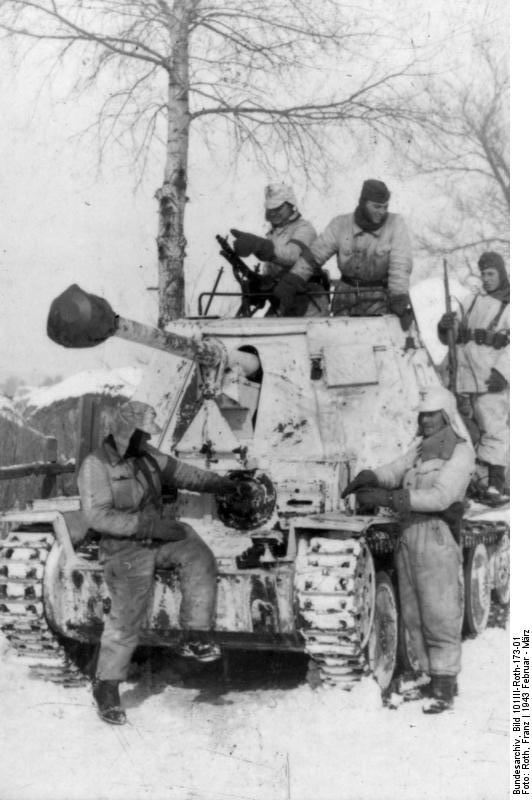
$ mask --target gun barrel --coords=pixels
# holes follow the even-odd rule
[[[126,340],[145,345],[149,347],[167,352],[173,352],[177,355],[192,359],[196,358],[200,349],[200,343],[195,339],[182,336],[122,317],[118,316],[115,335]]]
[[[191,359],[195,359],[199,356],[210,359],[212,363],[220,361],[221,346],[215,339],[203,340],[193,336],[183,336],[128,319],[117,314],[103,298],[88,293],[74,284],[52,302],[47,323],[47,334],[55,342],[67,348],[83,348],[96,346],[114,336]]]

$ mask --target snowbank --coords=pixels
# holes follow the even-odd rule
[[[113,397],[118,395],[131,396],[142,378],[142,369],[138,367],[126,367],[110,370],[89,370],[75,374],[52,386],[29,389],[23,400],[27,409],[32,412],[65,399],[74,398],[90,393],[99,394],[105,394]]]
[[[489,628],[479,639],[464,641],[460,692],[453,711],[434,718],[422,715],[419,703],[405,704],[395,711],[383,709],[375,683],[367,677],[350,692],[306,687],[242,689],[224,681],[220,669],[205,668],[212,677],[199,687],[168,666],[165,674],[153,670],[147,661],[138,680],[122,684],[122,698],[128,714],[128,724],[121,728],[106,725],[97,718],[88,687],[66,689],[30,679],[14,657],[0,653],[0,692],[2,696],[2,757],[9,770],[4,770],[2,796],[11,800],[194,800],[446,800],[503,800],[508,789],[509,681],[507,631]]]

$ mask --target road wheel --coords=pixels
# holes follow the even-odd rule
[[[498,603],[503,606],[507,606],[510,601],[510,543],[509,536],[506,532],[499,541],[492,556],[493,562],[493,589],[495,597]]]
[[[466,551],[466,560],[464,572],[465,594],[464,629],[467,634],[477,635],[486,629],[490,610],[490,589],[489,560],[487,550],[483,543],[478,543]]]
[[[396,667],[398,640],[399,619],[398,606],[394,587],[388,573],[381,571],[376,574],[375,591],[375,610],[373,623],[367,647],[367,655],[370,668],[382,690],[387,689],[392,679]]]

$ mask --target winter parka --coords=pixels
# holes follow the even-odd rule
[[[272,227],[265,237],[274,243],[275,256],[273,261],[264,263],[263,274],[276,278],[280,276],[295,264],[300,255],[301,249],[294,240],[299,241],[308,247],[316,238],[317,234],[311,223],[299,216],[282,227]]]
[[[139,524],[139,512],[150,498],[150,490],[146,476],[138,467],[135,459],[123,458],[115,448],[112,440],[109,436],[99,448],[84,459],[79,472],[78,481],[82,509],[88,526],[104,535],[106,549],[120,550],[120,540],[135,538]],[[143,460],[150,474],[156,494],[161,497],[162,483],[200,492],[214,491],[217,477],[211,472],[196,468],[163,453],[148,445],[146,451],[150,457]]]
[[[457,438],[451,453],[448,436],[440,450],[423,459],[420,448],[413,447],[407,454],[388,465],[374,470],[380,486],[391,489],[401,487],[409,492],[411,511],[404,523],[395,558],[398,576],[402,615],[409,637],[409,644],[416,657],[420,669],[432,675],[456,676],[460,670],[463,601],[462,553],[447,524],[439,514],[455,502],[463,500],[474,468],[474,452],[469,442]]]
[[[463,303],[458,314],[457,339],[457,392],[462,393],[482,394],[487,392],[486,383],[493,367],[510,383],[510,360],[509,347],[510,315],[509,304],[504,304],[499,300],[485,293],[469,295]],[[506,334],[507,343],[500,347],[496,348],[488,343],[478,345],[474,339],[474,332],[479,329]]]
[[[382,281],[391,296],[408,293],[410,276],[413,264],[410,239],[405,222],[400,215],[389,213],[383,225],[375,232],[365,232],[354,222],[354,215],[351,213],[335,217],[318,237],[313,242],[310,249],[315,262],[321,266],[336,253],[338,268],[341,274],[349,279],[371,282]],[[311,276],[313,269],[304,258],[299,258],[292,271],[307,281]]]

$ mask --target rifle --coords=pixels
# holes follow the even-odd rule
[[[456,396],[457,382],[457,362],[456,339],[456,333],[453,326],[447,330],[447,340],[449,356],[449,388]],[[447,260],[443,260],[444,281],[445,303],[446,313],[452,313],[447,264]]]
[[[231,266],[235,277],[242,290],[242,303],[236,316],[250,316],[253,311],[262,308],[270,297],[274,284],[272,280],[258,273],[258,265],[255,270],[250,269],[247,265],[231,246],[226,237],[217,234],[216,239],[221,248],[220,253]]]

